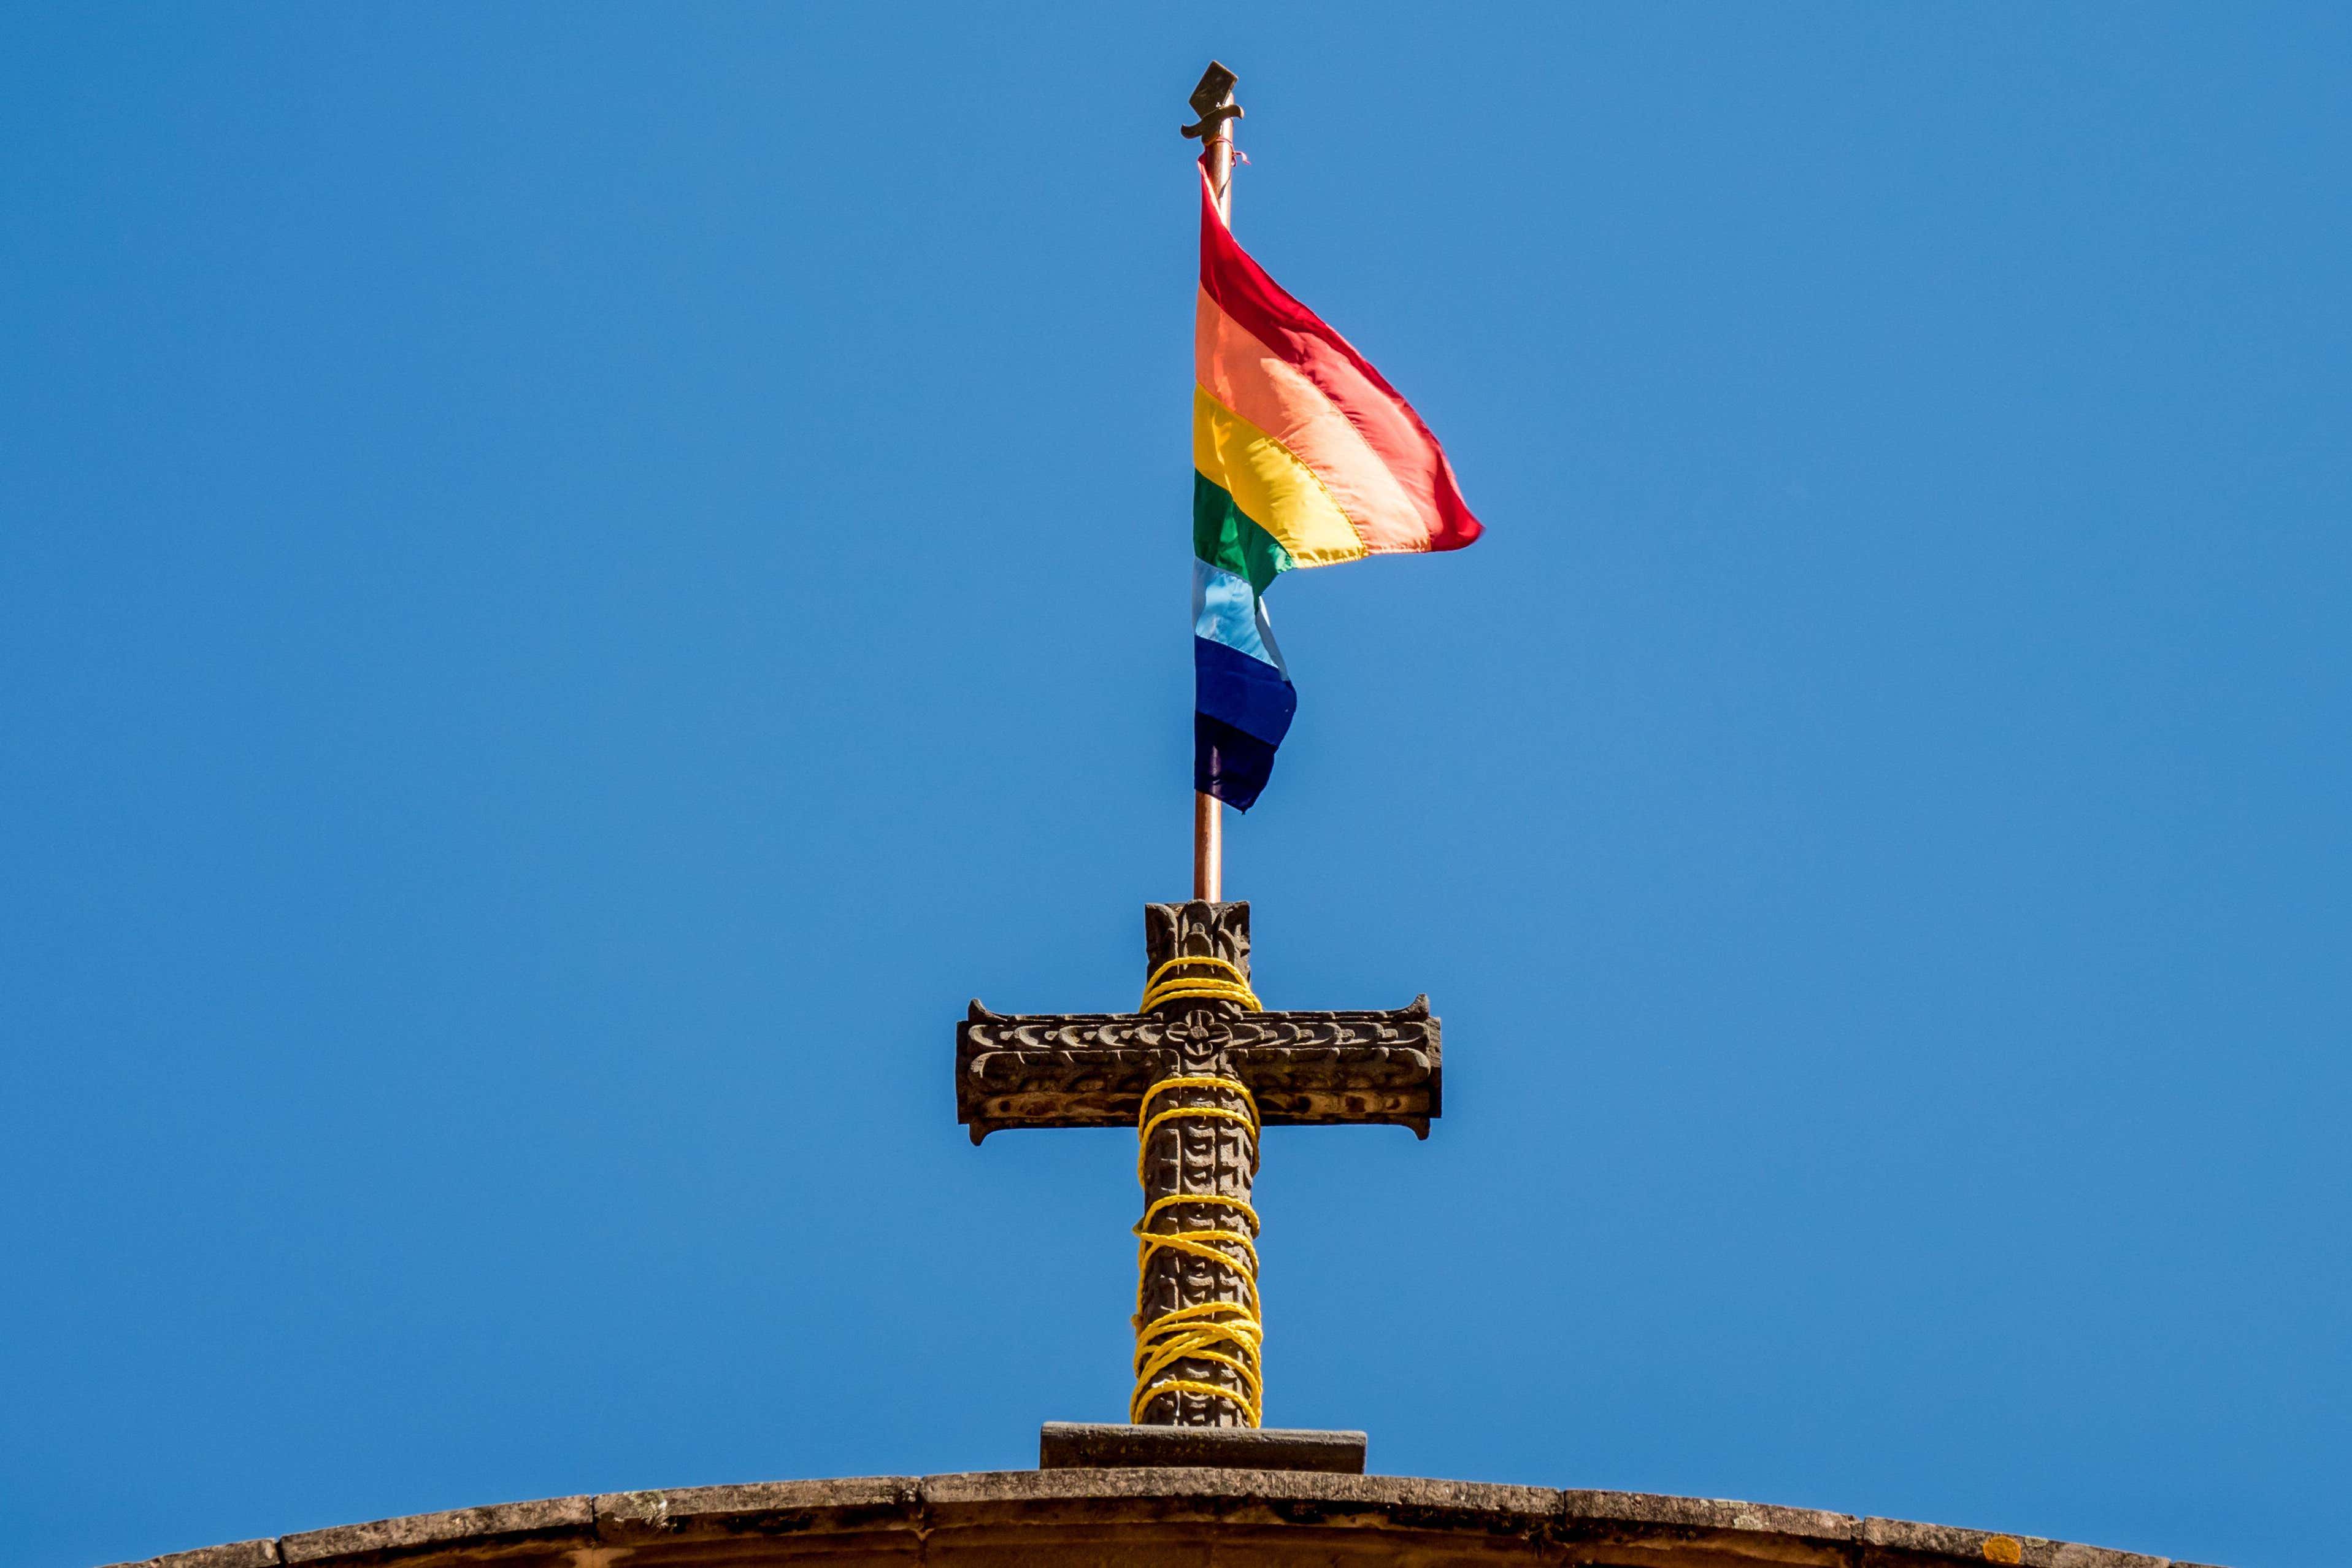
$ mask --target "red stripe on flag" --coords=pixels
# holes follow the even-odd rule
[[[1453,470],[1440,445],[1414,410],[1348,341],[1276,284],[1234,239],[1216,207],[1205,168],[1202,172],[1201,285],[1226,314],[1317,386],[1359,430],[1375,453],[1426,514],[1431,550],[1454,550],[1473,542],[1484,530],[1462,499]]]

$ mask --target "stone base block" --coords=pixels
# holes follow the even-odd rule
[[[1181,1467],[1298,1471],[1361,1475],[1366,1468],[1367,1435],[1361,1431],[1047,1423],[1041,1429],[1040,1469]]]

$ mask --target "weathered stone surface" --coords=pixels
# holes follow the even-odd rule
[[[1193,1016],[1190,1006],[1145,1014],[997,1015],[975,1000],[956,1030],[957,1117],[977,1144],[991,1131],[1017,1127],[1133,1126],[1143,1097]],[[1243,1012],[1222,1005],[1212,1009],[1221,1025],[1219,1046],[1255,1098],[1265,1126],[1382,1123],[1408,1126],[1423,1138],[1442,1109],[1441,1029],[1423,995],[1400,1010]],[[1250,952],[1247,903],[1146,905],[1147,973],[1178,951],[1212,952],[1247,971]]]
[[[917,1531],[920,1522],[920,1481],[910,1476],[772,1482],[601,1495],[593,1499],[596,1535],[601,1542],[614,1543],[720,1535],[843,1534],[874,1531]]]
[[[112,1568],[272,1568],[279,1563],[278,1540],[270,1539],[232,1542],[156,1557],[135,1564],[116,1564]]]
[[[1298,1470],[1330,1473],[1362,1474],[1368,1442],[1363,1432],[1265,1428],[1188,1427],[1048,1422],[1041,1428],[1040,1468],[1045,1469],[1075,1468],[1204,1468]]]
[[[1259,1131],[1244,1121],[1250,1101],[1231,1057],[1236,1024],[1248,1016],[1230,1000],[1193,998],[1167,1003],[1155,1010],[1164,1025],[1164,1045],[1153,1067],[1153,1094],[1139,1154],[1145,1208],[1139,1228],[1151,1235],[1192,1236],[1194,1250],[1151,1245],[1142,1267],[1137,1319],[1139,1357],[1154,1325],[1186,1310],[1220,1302],[1250,1306],[1252,1268],[1248,1245],[1219,1237],[1255,1235],[1256,1226],[1246,1218],[1259,1157]],[[1155,1389],[1134,1414],[1143,1421],[1176,1426],[1244,1429],[1252,1423],[1244,1403],[1256,1397],[1249,1378],[1226,1361],[1191,1356],[1164,1366],[1150,1377]],[[1244,902],[1146,904],[1146,975],[1180,958],[1211,959],[1233,965],[1244,979],[1249,972],[1249,906]],[[1235,1360],[1255,1362],[1255,1351],[1244,1340],[1213,1348]],[[1227,1389],[1230,1397],[1199,1391],[1205,1388]],[[1191,1383],[1193,1390],[1156,1384]]]
[[[1222,1568],[1244,1563],[1255,1568],[1493,1568],[1565,1563],[1548,1536],[1557,1495],[1538,1489],[1303,1472],[1150,1468],[1129,1470],[1062,1470],[995,1477],[942,1478],[946,1486],[925,1483],[932,1530],[927,1561],[960,1568]]]
[[[461,1542],[472,1552],[500,1551],[520,1555],[515,1549],[537,1546],[563,1547],[593,1542],[593,1499],[572,1497],[425,1514],[288,1535],[279,1542],[281,1560],[285,1564],[383,1560],[397,1556],[438,1555]]]
[[[2000,1564],[2021,1564],[2025,1568],[2166,1568],[2167,1559],[2025,1536],[1870,1517],[1863,1521],[1864,1563],[1866,1568],[1894,1568],[1916,1561],[1941,1562],[1956,1559]]]
[[[1265,1126],[1393,1123],[1424,1137],[1442,1109],[1441,1028],[1424,996],[1398,1010],[1285,1011],[1243,1016],[1232,1024],[1229,1048],[1234,1067],[1256,1095]],[[1017,1128],[1133,1126],[1158,1054],[1169,1047],[1166,1020],[1145,1015],[998,1015],[974,1001],[957,1029],[957,1114],[976,1144],[992,1132]]]
[[[1169,1467],[1087,1468],[782,1482],[572,1498],[418,1516],[160,1557],[141,1568],[276,1568],[277,1564],[394,1563],[410,1568],[849,1568],[918,1563],[929,1568],[1210,1568],[1245,1561],[1264,1568],[1971,1568],[2014,1560],[2023,1568],[2197,1568],[2154,1557],[2026,1537],[1742,1502],[1308,1471]]]
[[[1861,1521],[1850,1515],[1731,1500],[1681,1498],[1606,1491],[1570,1490],[1560,1493],[1560,1536],[1574,1560],[1591,1551],[1605,1550],[1612,1563],[1682,1563],[1696,1551],[1709,1554],[1702,1561],[1747,1563],[1848,1564]]]

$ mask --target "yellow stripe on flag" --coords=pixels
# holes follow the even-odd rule
[[[1368,550],[1338,504],[1304,464],[1278,441],[1215,400],[1208,392],[1195,385],[1193,458],[1198,472],[1230,494],[1243,513],[1279,542],[1290,553],[1297,566],[1307,567],[1361,559]]]

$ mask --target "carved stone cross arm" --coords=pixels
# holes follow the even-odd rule
[[[1440,1025],[1423,995],[1396,1010],[1299,1011],[1244,1014],[1223,1024],[1231,1068],[1254,1093],[1265,1125],[1392,1124],[1408,1127],[1423,1139],[1441,1110]],[[1135,1126],[1143,1093],[1166,1069],[1171,1020],[1156,1014],[999,1015],[974,1000],[957,1031],[957,1116],[976,1145],[992,1131],[1018,1128]]]

